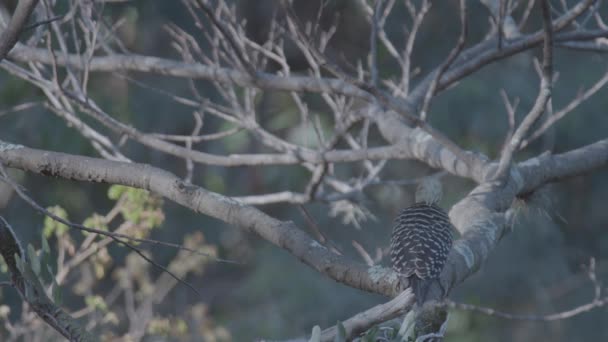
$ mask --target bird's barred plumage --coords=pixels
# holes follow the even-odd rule
[[[448,216],[441,208],[434,204],[429,204],[421,202],[404,209],[395,220],[395,225],[392,233],[390,251],[393,269],[403,277],[408,278],[415,294],[417,303],[421,306],[426,300],[426,294],[431,283],[438,278],[443,268],[452,245],[452,226]]]

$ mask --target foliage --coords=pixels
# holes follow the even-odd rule
[[[226,341],[230,339],[230,334],[210,318],[207,309],[194,302],[189,306],[187,314],[172,318],[170,313],[165,314],[155,313],[154,307],[162,302],[178,282],[166,273],[155,275],[150,269],[150,265],[133,251],[125,255],[110,245],[112,238],[86,232],[81,241],[67,225],[58,222],[49,217],[45,217],[41,247],[37,251],[30,243],[27,247],[27,262],[22,258],[16,259],[19,270],[31,269],[32,273],[45,284],[54,303],[61,306],[65,297],[80,296],[80,308],[75,311],[74,316],[87,322],[88,327],[103,331],[102,340],[112,340],[129,336],[163,336],[170,339],[183,340],[194,334],[203,333],[217,341]],[[124,234],[139,238],[148,237],[152,229],[161,227],[164,217],[161,200],[145,191],[119,186],[111,186],[107,196],[114,201],[114,207],[104,214],[93,213],[83,221],[84,226],[110,232]],[[184,278],[189,274],[203,276],[206,264],[217,255],[216,247],[207,243],[201,232],[184,236],[183,245],[196,253],[180,249],[169,264],[168,269],[179,277]],[[37,318],[30,316],[27,310],[22,311],[22,321],[11,323],[9,307],[2,305],[0,309],[0,321],[10,328],[4,341],[30,340],[38,336],[53,336],[53,332]],[[67,210],[55,205],[47,210],[65,220],[69,218]],[[94,284],[98,281],[117,281],[117,286],[113,288],[97,289]],[[120,295],[126,298],[132,311],[125,311],[125,307],[115,299]],[[48,238],[55,238],[55,243],[50,247]],[[189,327],[186,321],[199,323]],[[56,272],[54,268],[55,260],[59,260]],[[122,336],[113,332],[123,331]],[[127,322],[118,317],[126,317]]]

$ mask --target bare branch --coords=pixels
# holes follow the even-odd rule
[[[516,99],[513,105],[509,101],[507,93],[503,89],[501,92],[501,96],[507,112],[508,122],[509,127],[507,133],[504,144],[502,149],[504,150],[507,144],[509,144],[512,138],[513,134],[515,130],[515,114],[517,107],[519,103],[519,99]]]
[[[545,33],[544,29],[531,34],[520,37],[509,42],[509,44],[504,44],[502,49],[498,50],[493,40],[482,42],[462,52],[451,69],[445,72],[437,87],[437,91],[443,90],[463,78],[481,69],[486,65],[513,55],[536,46],[544,41]],[[552,32],[558,32],[569,26],[575,19],[581,15],[593,4],[595,0],[584,0],[573,7],[567,12],[553,21],[552,26]],[[428,84],[432,81],[434,72],[430,72],[424,80],[414,89],[409,97],[410,103],[415,104],[421,102],[428,88]],[[557,34],[555,38],[557,42],[564,37],[570,37],[571,33],[564,33],[563,35]],[[585,32],[579,35],[579,39],[587,35],[596,37],[596,32]]]
[[[76,180],[100,182],[125,185],[148,190],[165,197],[196,212],[205,214],[259,235],[266,240],[290,252],[304,263],[339,282],[364,290],[391,296],[395,294],[394,290],[397,279],[393,271],[378,266],[371,268],[334,253],[324,247],[290,222],[283,222],[271,217],[256,209],[229,198],[187,183],[170,173],[145,164],[125,163],[31,149],[0,142],[0,161],[10,167],[18,167],[46,175],[64,177]]]
[[[426,121],[427,113],[432,98],[435,94],[438,81],[440,80],[444,73],[452,64],[456,59],[464,47],[467,35],[467,15],[466,0],[460,0],[460,34],[456,45],[450,52],[446,59],[438,68],[434,77],[427,90],[420,113],[420,118],[422,121]]]
[[[594,295],[591,302],[578,306],[572,309],[552,314],[543,315],[537,314],[516,314],[508,313],[485,307],[474,305],[454,302],[450,300],[446,300],[445,304],[439,304],[449,308],[470,311],[484,314],[490,316],[512,320],[537,321],[547,322],[567,319],[592,310],[598,308],[608,305],[608,296],[602,297],[602,292],[601,285],[596,276],[595,263],[595,259],[591,258],[589,265],[587,268],[587,274],[594,288]]]
[[[0,62],[4,59],[17,42],[31,13],[32,13],[38,2],[38,0],[23,0],[18,2],[17,6],[10,21],[0,36]]]
[[[523,141],[520,148],[524,148],[533,141],[541,136],[553,125],[588,99],[605,86],[608,82],[608,71],[588,89],[574,99],[562,109],[555,113],[550,117],[528,138]]]
[[[534,105],[523,121],[513,135],[509,143],[505,145],[495,177],[497,179],[503,178],[507,172],[509,172],[514,151],[518,150],[528,132],[544,112],[551,98],[553,71],[553,34],[551,24],[550,5],[547,0],[542,0],[541,5],[545,34],[545,42],[543,48],[543,57],[541,79],[540,90]]]
[[[376,0],[372,21],[370,37],[370,66],[371,80],[372,86],[377,87],[378,85],[378,76],[377,45],[377,41],[379,33],[379,25],[381,9],[383,4],[383,0]]]
[[[404,60],[402,70],[403,68],[401,82],[404,95],[409,95],[410,88],[411,68],[411,59],[413,48],[418,31],[426,14],[431,9],[431,2],[427,0],[422,1],[420,10],[416,13],[412,5],[408,0],[407,4],[409,5],[410,14],[415,17],[413,19],[412,27],[407,38],[403,55]]]
[[[326,249],[290,222],[281,222],[255,209],[220,195],[186,183],[168,172],[147,165],[110,161],[33,149],[1,142],[0,147],[0,161],[10,167],[14,167],[50,176],[58,176],[74,180],[91,181],[125,185],[145,189],[161,195],[195,211],[214,217],[257,234],[268,241],[290,252],[304,263],[335,280],[357,288],[387,295],[395,295],[397,278],[392,271],[378,267],[369,268],[361,264],[353,262]],[[520,176],[512,179],[504,187],[496,188],[489,184],[484,184],[475,189],[471,194],[452,208],[450,215],[455,226],[462,231],[463,238],[456,242],[441,278],[448,289],[460,282],[477,269],[504,233],[508,221],[504,215],[494,212],[509,206],[516,194],[528,192],[547,182],[580,173],[608,163],[608,139],[570,152],[553,156],[542,156],[540,161],[533,159],[519,167]]]
[[[521,193],[527,193],[549,182],[555,182],[565,178],[570,177],[584,173],[602,166],[608,163],[608,139],[603,139],[592,144],[560,154],[554,155],[549,155],[545,154],[528,160],[519,164],[519,171],[522,177],[526,180],[521,189]]]
[[[375,306],[369,309],[359,313],[348,319],[342,323],[345,329],[346,333],[345,337],[349,340],[377,324],[397,317],[408,311],[414,303],[414,296],[410,289],[402,292],[396,297],[390,301],[380,305]],[[336,326],[323,330],[321,336],[321,341],[334,341],[338,328]]]
[[[547,322],[567,319],[590,311],[608,305],[608,296],[600,299],[595,299],[590,302],[565,311],[547,315],[533,314],[516,314],[499,311],[492,308],[478,306],[469,304],[452,302],[448,300],[446,304],[449,308],[474,312],[505,319],[513,320],[534,321],[538,321]]]

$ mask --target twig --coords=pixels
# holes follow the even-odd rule
[[[431,9],[431,2],[427,0],[423,0],[420,9],[417,13],[413,4],[409,1],[407,1],[408,9],[413,20],[412,26],[406,41],[403,53],[403,62],[401,82],[404,95],[408,95],[410,90],[411,67],[412,53],[417,34],[420,27],[421,26],[426,14]]]
[[[38,0],[23,0],[19,1],[11,19],[6,28],[5,27],[0,37],[0,61],[2,61],[17,42],[21,33],[23,32],[23,28],[30,15],[38,3]]]
[[[588,312],[594,309],[608,305],[608,296],[600,299],[595,299],[589,303],[579,306],[569,310],[548,315],[528,314],[515,314],[503,312],[490,308],[467,304],[448,301],[446,305],[448,308],[471,311],[501,318],[513,320],[538,321],[542,321],[546,322],[567,319],[583,313]]]
[[[230,45],[234,51],[235,54],[245,69],[250,75],[254,79],[256,78],[257,72],[255,68],[251,63],[245,52],[244,48],[238,44],[235,40],[233,35],[229,31],[225,24],[225,22],[218,18],[215,12],[210,6],[206,0],[196,0],[196,2],[213,24],[219,31],[223,37]]]
[[[378,59],[377,43],[379,28],[379,18],[381,11],[383,0],[376,0],[376,2],[373,13],[370,37],[370,66],[371,80],[372,86],[377,87],[378,85]]]
[[[397,317],[410,309],[414,302],[414,297],[411,289],[407,289],[399,294],[398,296],[388,302],[381,304],[359,313],[341,323],[346,330],[346,339],[349,340],[373,326],[377,324]],[[323,330],[321,336],[321,341],[333,341],[338,331],[336,326]]]
[[[439,81],[445,72],[452,64],[463,50],[466,41],[467,33],[467,13],[466,0],[460,0],[460,33],[457,44],[450,52],[446,60],[438,68],[434,77],[427,90],[420,113],[420,118],[422,121],[426,121],[427,113],[432,98],[435,94],[437,87]]]
[[[508,129],[503,146],[503,151],[506,147],[508,143],[509,144],[512,138],[515,128],[515,115],[519,102],[519,98],[515,98],[514,104],[511,103],[505,90],[503,88],[501,91],[501,95],[507,114],[509,128]]]
[[[354,240],[352,240],[351,244],[352,244],[359,254],[363,259],[367,265],[371,267],[374,266],[375,262],[374,261],[369,254],[360,243]]]
[[[520,148],[525,148],[533,141],[542,136],[545,131],[572,111],[604,87],[608,82],[608,70],[595,84],[574,99],[562,109],[555,113],[547,120],[528,138],[523,141]]]
[[[64,16],[63,15],[59,15],[48,19],[36,22],[32,24],[25,26],[22,31],[23,32],[36,28],[36,27],[52,23],[52,22],[57,21],[64,18]]]
[[[444,336],[447,329],[447,327],[449,319],[449,312],[441,325],[439,329],[439,331],[430,333],[420,336],[416,338],[415,342],[435,341],[439,340],[440,342]]]
[[[5,261],[11,276],[11,284],[18,292],[24,302],[43,320],[50,326],[70,341],[81,342],[88,342],[97,341],[97,339],[80,326],[79,322],[68,314],[48,297],[46,290],[42,284],[38,275],[36,275],[27,257],[22,249],[19,241],[13,230],[5,219],[0,216],[0,253]],[[20,258],[21,262],[19,267],[16,257]]]
[[[498,20],[497,23],[497,42],[499,51],[502,47],[504,32],[504,23],[506,8],[505,9],[507,0],[498,0],[499,2]]]
[[[497,170],[493,178],[498,180],[504,178],[511,168],[511,162],[514,152],[518,150],[525,136],[535,122],[540,118],[551,98],[553,70],[553,31],[550,10],[550,5],[547,0],[541,0],[541,8],[543,20],[543,27],[545,34],[543,49],[543,57],[540,90],[536,100],[533,106],[513,135],[509,143],[505,145],[505,148],[502,153]]]
[[[40,102],[26,102],[11,107],[3,110],[0,110],[0,117],[10,113],[21,111],[34,107],[41,104]]]
[[[56,221],[76,229],[90,233],[104,236],[112,238],[125,239],[135,242],[168,247],[187,251],[196,254],[212,258],[217,262],[242,265],[242,263],[236,261],[214,257],[210,255],[178,244],[150,239],[133,237],[125,234],[121,234],[92,228],[66,220],[52,213],[41,206],[25,193],[19,184],[15,183],[6,172],[4,167],[0,162],[0,172],[2,176],[0,180],[10,185],[18,194],[21,198],[42,214],[51,218]]]
[[[430,135],[442,144],[455,155],[468,165],[472,165],[472,156],[466,152],[443,134],[412,113],[416,112],[411,103],[388,95],[383,91],[367,83],[363,83],[346,73],[337,65],[331,61],[309,41],[292,8],[286,5],[285,1],[281,1],[284,10],[293,21],[295,26],[295,33],[300,43],[305,44],[310,54],[319,61],[328,71],[367,92],[371,94],[381,105],[389,108],[402,115],[412,127],[418,127]],[[461,12],[461,19],[463,19],[465,13]],[[313,62],[311,57],[308,62]],[[465,0],[460,0],[463,4]],[[455,54],[459,54],[456,50]],[[450,63],[446,63],[448,67]]]
[[[602,297],[602,291],[600,282],[597,278],[595,264],[595,258],[591,258],[586,271],[587,275],[593,286],[593,298],[591,302],[581,305],[571,309],[556,313],[544,315],[536,314],[516,314],[499,311],[492,308],[484,307],[468,304],[454,302],[448,299],[444,305],[450,308],[476,312],[491,316],[512,320],[537,321],[547,322],[567,319],[592,310],[598,308],[608,305],[608,296]]]
[[[519,30],[521,31],[523,30],[534,7],[536,0],[529,0],[522,16],[518,25]]]
[[[200,298],[201,294],[194,286],[178,277],[165,267],[159,264],[144,254],[141,250],[130,243],[120,239],[123,238],[133,240],[141,240],[139,239],[131,238],[126,235],[113,233],[86,227],[81,225],[74,224],[50,212],[39,205],[22,191],[20,187],[9,178],[2,164],[0,164],[0,170],[4,178],[2,180],[9,183],[20,197],[36,210],[41,212],[45,215],[50,217],[55,220],[62,223],[81,230],[106,236],[111,238],[116,242],[123,245],[138,254],[142,258],[155,267],[168,274],[177,281],[185,285],[195,292]],[[156,240],[154,243],[163,245],[166,244]],[[154,240],[148,240],[147,243]],[[181,249],[186,248],[180,246]]]

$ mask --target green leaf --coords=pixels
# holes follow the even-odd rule
[[[53,301],[56,305],[61,306],[61,305],[63,298],[62,292],[60,288],[55,279],[53,279],[51,293]]]
[[[40,275],[41,267],[40,260],[36,252],[31,244],[28,244],[27,248],[28,256],[31,267],[34,274],[38,276]]]
[[[127,187],[126,186],[118,185],[112,185],[108,190],[108,198],[114,200],[118,200],[127,189]]]
[[[52,271],[52,265],[53,261],[51,257],[51,253],[49,245],[47,240],[43,234],[41,237],[42,248],[39,252],[39,256],[41,267],[39,276],[44,282],[49,283],[53,279],[54,275]]]
[[[52,266],[47,262],[42,262],[41,267],[41,272],[40,276],[43,281],[43,282],[48,283],[52,282],[52,281],[55,277]]]
[[[319,326],[317,325],[313,327],[311,337],[309,340],[309,342],[320,342],[321,334],[321,330]]]
[[[22,259],[18,253],[15,253],[14,255],[15,261],[15,265],[18,270],[22,273],[24,273],[24,264]]]
[[[334,342],[346,342],[346,332],[345,328],[342,323],[343,322],[338,321],[336,325],[337,327],[337,332]]]
[[[83,225],[86,227],[90,228],[104,231],[108,231],[108,227],[105,221],[104,217],[98,214],[93,214],[93,215],[84,220]],[[87,236],[91,233],[84,231],[82,231],[83,235]]]
[[[87,306],[87,307],[105,312],[107,312],[108,308],[106,303],[102,297],[97,295],[92,295],[94,296],[89,296],[85,297],[85,302]]]
[[[375,342],[376,340],[376,336],[379,330],[378,326],[375,326],[373,327],[367,331],[362,340],[368,342]]]
[[[50,254],[50,247],[49,247],[47,239],[43,236],[41,237],[42,243],[42,249],[43,253],[48,254]]]
[[[62,223],[57,221],[52,218],[47,216],[44,220],[44,224],[43,233],[46,238],[48,238],[54,233],[58,237],[62,236],[68,230],[68,226]],[[56,216],[61,218],[67,221],[68,217],[66,210],[59,206],[48,207],[47,210]]]
[[[8,266],[5,261],[3,257],[0,254],[0,273],[7,273],[8,271]]]

